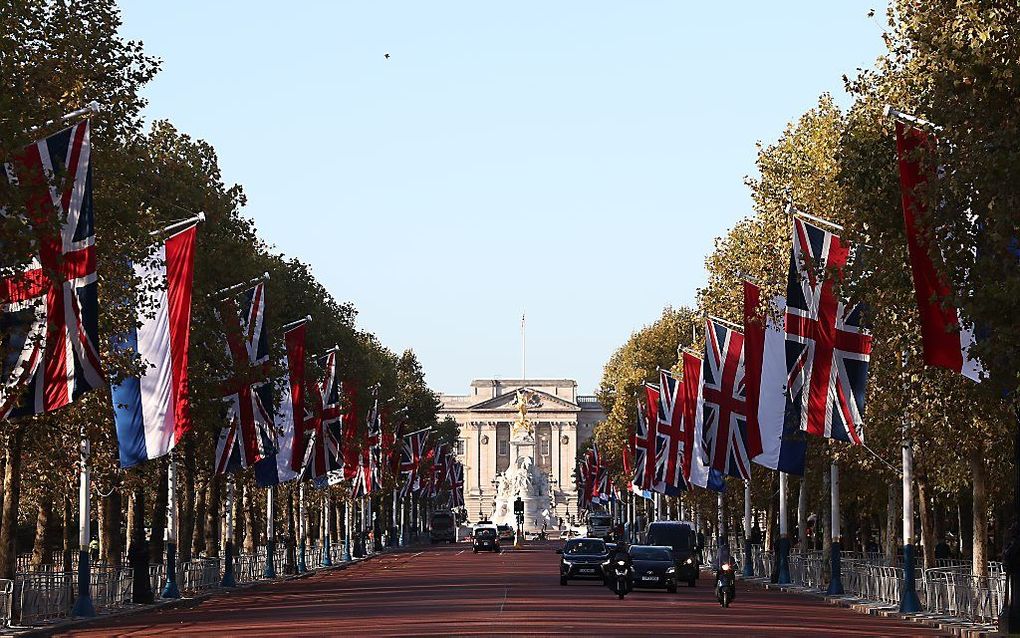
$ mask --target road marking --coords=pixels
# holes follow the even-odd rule
[[[503,599],[501,603],[498,615],[501,615],[503,611],[507,598],[510,587],[508,584],[506,587],[505,585],[504,595]]]
[[[458,556],[465,553],[467,551],[465,550],[462,550],[457,554]]]

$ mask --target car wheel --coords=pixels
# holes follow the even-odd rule
[[[697,581],[693,579],[688,581],[688,587],[695,587],[696,582]]]
[[[676,593],[677,591],[677,586],[674,584],[667,586],[667,592],[670,593]]]
[[[560,585],[562,586],[566,586],[568,583],[568,579],[564,577],[561,577],[560,580]]]
[[[478,550],[477,548],[473,548],[473,553],[477,554]]]

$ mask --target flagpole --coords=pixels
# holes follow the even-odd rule
[[[752,512],[751,499],[751,482],[748,480],[744,482],[744,518],[743,522],[744,536],[744,565],[742,575],[746,578],[754,576],[752,561],[751,532],[751,516]]]
[[[831,555],[830,559],[831,571],[830,580],[827,591],[827,595],[844,595],[844,589],[841,578],[841,541],[839,473],[838,466],[834,461],[830,467],[831,511]]]
[[[227,588],[236,586],[236,580],[234,572],[234,521],[233,516],[235,492],[234,477],[229,477],[227,482],[226,493],[226,497],[225,528],[226,532],[225,547],[225,558],[224,571],[221,586]]]
[[[161,229],[150,231],[149,236],[156,236],[173,232],[179,229],[200,223],[205,222],[206,218],[204,212],[199,212],[194,216],[171,224]]]
[[[777,574],[777,584],[790,584],[789,561],[790,542],[788,524],[787,494],[788,490],[788,475],[784,472],[779,472],[779,520],[780,534],[777,558],[778,565]]]
[[[344,501],[344,535],[342,549],[342,560],[345,562],[349,562],[352,560],[352,556],[350,540],[351,530],[351,507],[352,503],[349,499]]]
[[[102,110],[101,104],[97,101],[91,101],[83,108],[73,111],[53,120],[49,120],[40,125],[34,126],[28,129],[27,133],[33,133],[43,128],[50,126],[54,124],[67,122],[85,116],[97,114]]]
[[[889,105],[885,105],[883,109],[883,116],[892,118],[901,122],[924,128],[928,128],[934,131],[941,131],[943,128],[927,120],[904,112],[896,109]]]
[[[914,536],[913,483],[913,463],[912,444],[909,420],[904,416],[902,427],[902,466],[903,528],[903,543],[904,577],[903,586],[900,597],[899,613],[915,613],[920,611],[920,602],[916,592],[914,566],[915,565],[913,540]],[[906,396],[908,354],[905,352],[903,356],[904,383],[904,393]]]
[[[398,543],[400,547],[406,547],[406,514],[407,498],[405,493],[404,498],[400,499],[400,514],[399,535],[399,539]]]
[[[298,494],[299,498],[298,513],[299,511],[298,534],[299,532],[297,571],[300,574],[307,572],[306,555],[307,519],[307,512],[305,500],[304,483],[300,481]]]
[[[258,284],[270,280],[270,276],[269,272],[266,272],[261,275],[248,281],[238,283],[208,294],[206,298],[221,297],[225,297],[234,292],[240,290],[257,285]]]
[[[725,324],[739,331],[743,331],[744,329],[743,325],[715,316],[706,314],[705,316],[710,320],[716,322]]]
[[[79,499],[79,552],[78,575],[78,595],[73,606],[72,615],[82,617],[94,617],[96,614],[90,591],[90,558],[89,554],[90,534],[90,473],[88,467],[88,463],[90,455],[90,445],[82,426],[81,431],[80,454]]]
[[[161,597],[169,599],[177,599],[181,597],[177,581],[176,568],[176,556],[178,536],[178,520],[176,504],[176,463],[172,453],[169,458],[168,468],[167,495],[166,555],[165,582]]]
[[[332,567],[331,551],[330,526],[330,502],[328,488],[322,499],[323,537],[323,556],[320,562],[323,567]]]
[[[398,495],[395,485],[392,493],[391,522],[391,534],[387,541],[387,545],[391,546],[395,546],[397,542],[398,512]],[[455,524],[455,539],[456,537],[456,522]]]
[[[267,502],[266,509],[266,532],[267,536],[266,545],[266,560],[263,574],[263,578],[268,579],[272,579],[276,577],[275,566],[274,562],[275,556],[275,486],[268,486],[266,493]]]

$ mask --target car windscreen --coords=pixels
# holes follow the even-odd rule
[[[600,526],[609,526],[611,522],[611,517],[607,516],[592,516],[589,520],[589,525]]]
[[[671,547],[675,550],[687,550],[691,548],[691,529],[685,525],[653,525],[649,527],[647,543],[651,545],[658,545]]]
[[[668,548],[662,547],[631,547],[630,552],[633,559],[638,560],[668,561],[672,561],[672,553]]]
[[[453,520],[452,516],[446,515],[438,515],[433,517],[432,522],[433,528],[438,529],[447,529],[453,526]]]
[[[566,544],[564,550],[564,554],[573,555],[604,554],[607,552],[605,543],[599,540],[583,539],[570,541]]]
[[[490,539],[495,538],[496,534],[496,530],[489,528],[479,528],[474,531],[474,536],[478,538],[485,538]]]

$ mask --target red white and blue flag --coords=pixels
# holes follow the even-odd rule
[[[450,497],[450,507],[453,509],[465,507],[464,491],[464,466],[458,461],[454,460],[450,465],[449,475]]]
[[[668,371],[660,369],[660,374],[656,450],[656,467],[654,485],[654,490],[672,497],[687,489],[683,477],[683,458],[684,450],[682,410],[683,396],[683,385]]]
[[[705,355],[702,368],[702,389],[701,431],[711,467],[723,476],[731,476],[745,480],[750,478],[750,461],[746,448],[747,428],[745,414],[745,394],[743,354],[743,334],[709,318],[706,324]]]
[[[9,183],[26,191],[26,219],[38,242],[38,252],[23,270],[0,280],[0,318],[6,327],[0,395],[0,419],[49,412],[73,402],[84,393],[106,385],[101,373],[98,345],[98,301],[92,189],[90,126],[87,120],[26,147],[3,165]]]
[[[632,444],[634,451],[634,475],[631,486],[632,492],[645,498],[651,498],[651,489],[654,481],[655,451],[657,432],[657,418],[656,414],[658,398],[657,392],[650,388],[646,388],[645,404],[638,402],[637,424]]]
[[[399,470],[403,481],[401,489],[401,497],[405,496],[411,492],[419,490],[419,470],[429,434],[428,430],[421,430],[402,437],[402,442]]]
[[[863,417],[866,385],[872,338],[862,326],[863,309],[860,304],[848,305],[835,297],[834,285],[847,261],[848,249],[835,234],[809,223],[798,217],[794,219],[785,321],[788,392],[793,403],[786,419],[809,434],[857,444],[863,443]]]
[[[281,380],[282,393],[280,406],[275,415],[276,426],[275,430],[276,448],[275,452],[256,463],[254,472],[257,484],[265,487],[296,479],[300,474],[300,462],[302,458],[302,441],[303,433],[310,418],[305,408],[305,347],[308,321],[305,320],[284,331],[286,350],[286,363],[287,375]]]
[[[197,226],[197,219],[195,225],[174,234],[159,244],[151,258],[134,266],[135,273],[141,282],[157,282],[157,290],[154,294],[155,314],[146,308],[138,313],[139,324],[114,344],[117,349],[136,351],[144,367],[140,376],[126,378],[111,389],[121,468],[128,468],[169,453],[191,427],[188,379],[188,356],[190,336],[192,288],[194,269],[194,249]]]
[[[304,453],[301,458],[301,469],[304,479],[321,480],[328,474],[342,469],[342,458],[340,452],[341,428],[340,424],[343,414],[341,403],[341,385],[338,372],[338,349],[334,348],[320,358],[322,377],[319,383],[313,383],[308,393],[311,405],[311,416],[307,421]]]
[[[682,415],[684,426],[684,478],[691,485],[707,488],[710,483],[716,488],[722,489],[721,476],[710,469],[708,453],[703,444],[702,423],[700,416],[702,409],[702,359],[685,351],[682,355],[683,374]]]
[[[963,322],[957,308],[946,300],[954,293],[946,277],[937,271],[932,256],[940,254],[938,245],[929,231],[929,218],[923,190],[929,185],[929,177],[935,174],[935,135],[897,121],[896,132],[902,203],[909,256],[921,326],[924,359],[926,364],[953,370],[979,383],[984,372],[982,363],[968,354],[975,341],[974,329]]]
[[[788,401],[786,389],[787,378],[785,333],[783,327],[787,300],[780,296],[775,296],[767,307],[763,307],[760,288],[752,283],[744,281],[744,354],[748,453],[754,462],[771,469],[803,476],[806,451],[806,435],[795,425],[787,426],[785,418]]]
[[[224,383],[224,398],[227,405],[227,425],[221,431],[217,445],[215,469],[217,473],[234,472],[251,466],[275,452],[274,438],[271,433],[273,421],[273,402],[271,385],[266,379],[269,356],[268,333],[264,326],[265,308],[265,284],[260,283],[240,295],[240,305],[231,296],[221,302],[218,313],[224,326],[228,354],[234,367],[234,375]]]

